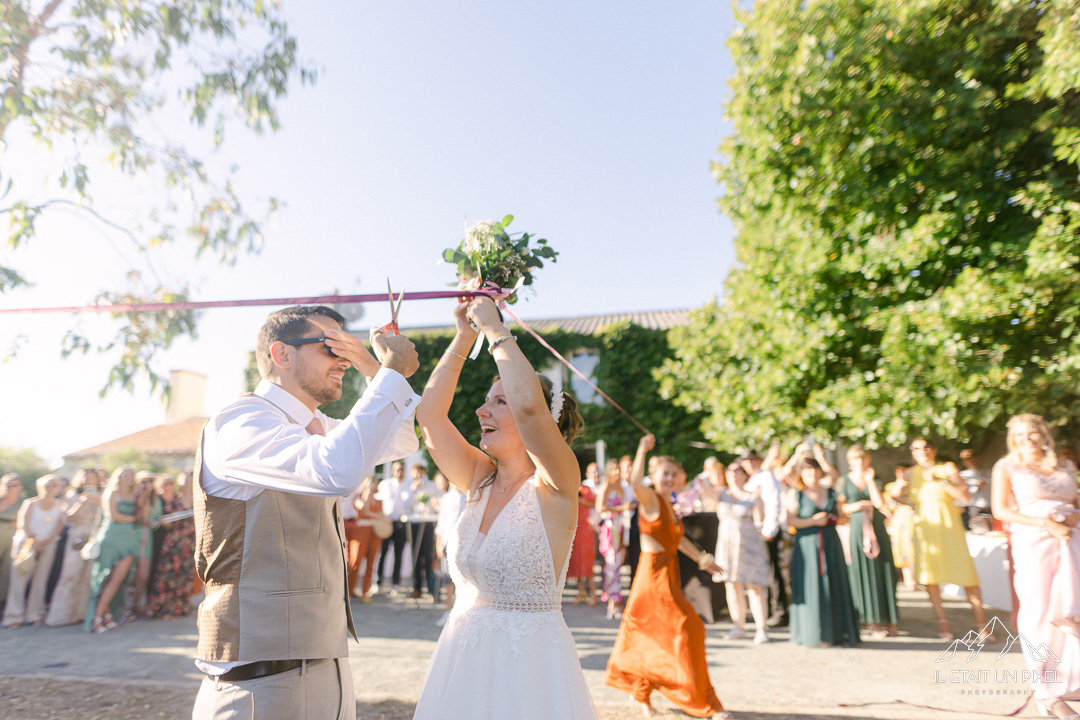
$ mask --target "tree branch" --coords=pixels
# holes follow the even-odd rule
[[[11,84],[4,90],[4,99],[20,94],[22,90],[23,77],[29,57],[30,44],[41,35],[45,25],[64,0],[51,0],[41,13],[34,17],[29,26],[28,37],[23,45],[17,45],[12,48],[12,53],[14,60],[13,70],[11,76]],[[7,124],[0,120],[0,140],[3,139]]]

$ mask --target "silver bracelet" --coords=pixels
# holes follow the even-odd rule
[[[490,343],[488,349],[490,354],[493,354],[495,349],[501,344],[509,340],[516,340],[515,336],[511,334],[506,335],[502,336]]]
[[[469,360],[466,356],[459,354],[447,348],[445,352],[462,359],[463,360]]]

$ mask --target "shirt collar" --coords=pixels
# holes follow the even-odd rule
[[[254,394],[268,401],[280,409],[305,429],[316,415],[299,399],[279,386],[263,379],[254,390]]]

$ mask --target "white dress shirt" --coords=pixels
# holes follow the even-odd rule
[[[406,515],[410,512],[413,501],[411,489],[411,479],[400,482],[391,476],[383,480],[379,485],[374,496],[381,501],[383,512],[387,517],[395,521],[400,521],[402,516]]]
[[[786,525],[786,513],[784,505],[784,487],[771,470],[761,470],[748,480],[744,489],[751,492],[758,491],[763,504],[764,512],[764,517],[761,528],[762,535],[771,540],[779,533],[782,527]]]
[[[300,400],[278,386],[263,379],[253,393],[259,397],[239,397],[216,413],[207,424],[203,441],[201,486],[207,494],[223,498],[249,500],[265,489],[315,496],[345,496],[353,493],[376,465],[410,455],[419,447],[411,420],[419,399],[402,375],[385,367],[376,374],[345,420],[338,421],[317,410],[313,412]],[[305,428],[317,415],[323,424],[326,436],[310,435]]]

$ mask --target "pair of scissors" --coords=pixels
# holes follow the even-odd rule
[[[404,287],[398,297],[396,305],[389,278],[387,278],[388,291],[391,313],[391,322],[379,329],[379,332],[385,335],[399,335],[398,316],[403,300],[405,292]]]

